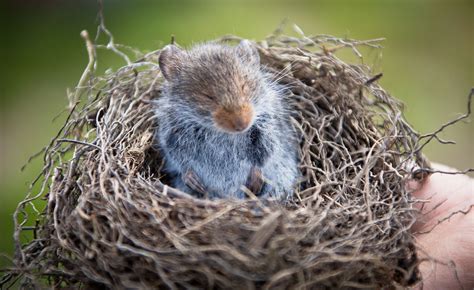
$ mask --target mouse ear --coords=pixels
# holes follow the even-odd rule
[[[253,43],[248,40],[242,40],[236,47],[238,55],[240,56],[243,61],[254,64],[259,64],[260,62],[260,57],[258,51],[256,47]]]
[[[171,44],[166,46],[161,50],[159,58],[159,66],[162,73],[166,80],[170,80],[174,78],[181,67],[182,61],[184,55],[184,51],[175,45]]]

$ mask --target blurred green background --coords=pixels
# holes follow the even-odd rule
[[[230,33],[253,39],[260,39],[271,33],[284,17],[297,24],[308,34],[324,34],[361,39],[387,37],[382,60],[377,65],[377,71],[383,71],[382,86],[406,104],[406,117],[415,128],[424,133],[432,131],[465,111],[468,92],[473,84],[474,1],[260,1],[256,0],[238,1],[112,1],[105,1],[105,15],[108,28],[113,32],[117,42],[146,50],[153,50],[168,42],[173,33],[178,42],[185,45],[210,39]],[[79,32],[85,28],[94,36],[97,23],[97,6],[95,0],[85,1],[38,1],[12,0],[2,2],[1,22],[0,131],[0,252],[13,253],[11,237],[13,228],[11,217],[16,205],[26,192],[28,183],[41,168],[41,158],[20,174],[20,168],[31,155],[48,142],[61,125],[61,119],[55,122],[51,121],[66,105],[66,88],[75,86],[87,62],[87,55]],[[459,124],[447,130],[443,137],[456,140],[458,145],[431,144],[425,151],[429,158],[459,168],[473,167],[474,126],[472,122]],[[101,55],[99,61],[105,61],[107,66],[117,67],[122,64],[119,58]],[[0,267],[5,264],[6,259],[0,259]]]

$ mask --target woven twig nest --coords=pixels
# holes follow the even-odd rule
[[[360,42],[323,36],[300,38],[274,35],[256,44],[263,64],[281,78],[280,82],[290,88],[294,126],[301,134],[300,148],[302,187],[286,204],[258,199],[234,200],[226,199],[208,200],[195,198],[166,185],[166,178],[160,172],[163,161],[154,148],[154,131],[159,121],[154,116],[153,98],[159,98],[162,79],[157,63],[160,50],[149,53],[115,71],[99,76],[87,71],[72,99],[71,112],[64,126],[45,151],[44,186],[39,193],[21,203],[16,215],[17,220],[15,269],[10,276],[21,275],[23,286],[37,286],[45,283],[59,287],[104,287],[120,289],[171,288],[215,288],[238,289],[273,288],[389,288],[411,285],[419,280],[413,236],[408,231],[416,218],[404,183],[412,176],[410,169],[424,165],[418,149],[418,135],[403,121],[401,104],[384,91],[366,66],[348,64],[338,59],[333,52],[346,47],[357,52],[357,46],[378,46],[376,42]],[[20,240],[23,217],[20,212],[33,200],[44,196],[48,203],[34,228],[34,238],[26,242]],[[234,42],[238,37],[225,37],[218,42]]]

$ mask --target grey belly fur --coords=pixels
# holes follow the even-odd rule
[[[286,198],[293,192],[295,183],[298,176],[296,146],[287,124],[272,124],[267,118],[257,122],[246,132],[239,134],[229,134],[221,132],[192,123],[182,123],[172,118],[173,114],[168,114],[160,118],[160,126],[157,136],[160,146],[166,158],[165,171],[172,175],[172,185],[185,192],[195,194],[182,180],[182,175],[188,170],[192,170],[206,188],[210,198],[245,198],[245,193],[240,189],[246,183],[251,167],[256,165],[262,169],[265,183],[260,196],[282,199]]]

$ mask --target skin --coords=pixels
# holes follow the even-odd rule
[[[421,259],[430,258],[440,262],[427,261],[420,263],[420,269],[423,279],[422,285],[418,285],[416,289],[474,289],[474,180],[466,175],[434,173],[426,181],[420,189],[415,189],[413,194],[415,198],[428,201],[422,209],[422,213],[428,213],[419,219],[413,228],[419,250],[418,254]],[[434,164],[434,169],[439,171],[452,172],[457,171],[444,165]],[[462,211],[466,214],[461,213],[455,214],[448,219],[438,224],[440,220],[457,211]],[[452,267],[453,262],[456,268],[455,272]]]

